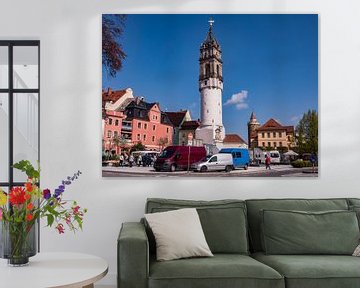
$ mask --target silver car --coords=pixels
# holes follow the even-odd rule
[[[195,163],[191,166],[194,171],[206,172],[209,171],[224,171],[229,172],[234,169],[232,154],[215,154],[211,156],[208,156],[200,161],[196,163]]]

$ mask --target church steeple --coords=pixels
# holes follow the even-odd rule
[[[200,47],[200,56],[199,63],[200,61],[199,89],[200,91],[205,88],[216,88],[223,89],[222,85],[223,85],[222,69],[221,48],[218,42],[215,37],[213,30],[214,21],[210,17],[209,24],[209,29],[206,37],[204,41]]]
[[[209,24],[209,29],[204,40],[200,46],[200,55],[199,62],[200,66],[199,77],[199,86],[201,106],[200,112],[201,116],[201,125],[196,131],[196,139],[200,139],[205,144],[211,144],[222,143],[225,136],[225,129],[222,120],[222,97],[223,83],[222,70],[221,47],[216,39],[213,31],[214,21],[210,17]]]

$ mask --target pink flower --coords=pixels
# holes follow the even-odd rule
[[[59,234],[63,234],[65,230],[62,224],[60,222],[55,228],[57,229]]]
[[[1,208],[0,209],[0,220],[2,220],[3,216],[3,212]]]

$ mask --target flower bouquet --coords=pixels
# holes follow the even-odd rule
[[[66,226],[71,231],[82,229],[83,219],[86,209],[81,209],[79,205],[74,201],[69,202],[63,199],[63,193],[67,187],[80,176],[81,172],[79,171],[65,180],[52,192],[48,189],[41,190],[38,186],[40,175],[40,169],[35,169],[28,160],[23,160],[13,165],[13,167],[27,174],[28,179],[23,187],[12,187],[7,195],[0,187],[0,222],[1,226],[0,253],[0,257],[8,259],[8,264],[16,266],[28,264],[29,257],[36,255],[36,224],[39,218],[45,218],[49,227],[54,227],[60,235],[65,232]]]

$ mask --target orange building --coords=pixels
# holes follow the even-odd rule
[[[122,120],[126,117],[122,111],[116,111],[104,110],[103,115],[104,116],[103,121],[103,151],[107,153],[119,154],[121,150],[120,140],[121,136],[122,124]]]

